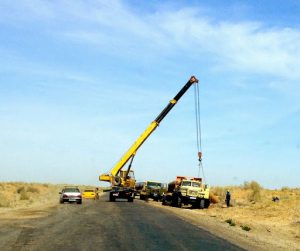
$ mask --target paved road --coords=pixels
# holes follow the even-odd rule
[[[204,230],[192,225],[177,217],[169,214],[164,209],[149,206],[146,202],[137,200],[133,203],[129,203],[124,201],[109,202],[106,196],[97,201],[90,200],[84,201],[82,205],[72,204],[67,204],[59,205],[51,210],[48,216],[39,218],[14,222],[11,221],[0,224],[0,250],[65,250],[131,250],[217,250],[241,250],[240,248],[224,240],[212,235]],[[2,224],[6,224],[4,229]]]

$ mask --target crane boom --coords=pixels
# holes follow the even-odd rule
[[[176,104],[183,95],[190,87],[193,83],[198,83],[197,77],[192,76],[189,80],[177,94],[172,100],[170,100],[168,104],[163,110],[156,118],[146,129],[134,143],[121,158],[111,170],[109,174],[103,174],[99,176],[99,181],[106,181],[116,185],[125,185],[128,174],[130,170],[131,162],[125,176],[121,178],[117,176],[126,163],[131,159],[133,159],[137,151],[140,147],[145,141],[153,132],[157,128],[160,123],[169,112]]]

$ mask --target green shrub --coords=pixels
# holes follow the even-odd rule
[[[250,231],[251,229],[249,226],[245,225],[241,225],[241,228],[245,231]]]
[[[228,219],[224,221],[229,224],[231,226],[235,226],[236,224],[233,219]]]

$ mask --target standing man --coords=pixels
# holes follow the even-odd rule
[[[230,190],[227,190],[226,195],[226,203],[227,207],[230,207],[230,203],[231,195],[229,191]]]

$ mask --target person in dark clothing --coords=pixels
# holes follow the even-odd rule
[[[230,203],[231,195],[229,191],[227,189],[226,196],[226,203],[227,207],[230,207]]]

